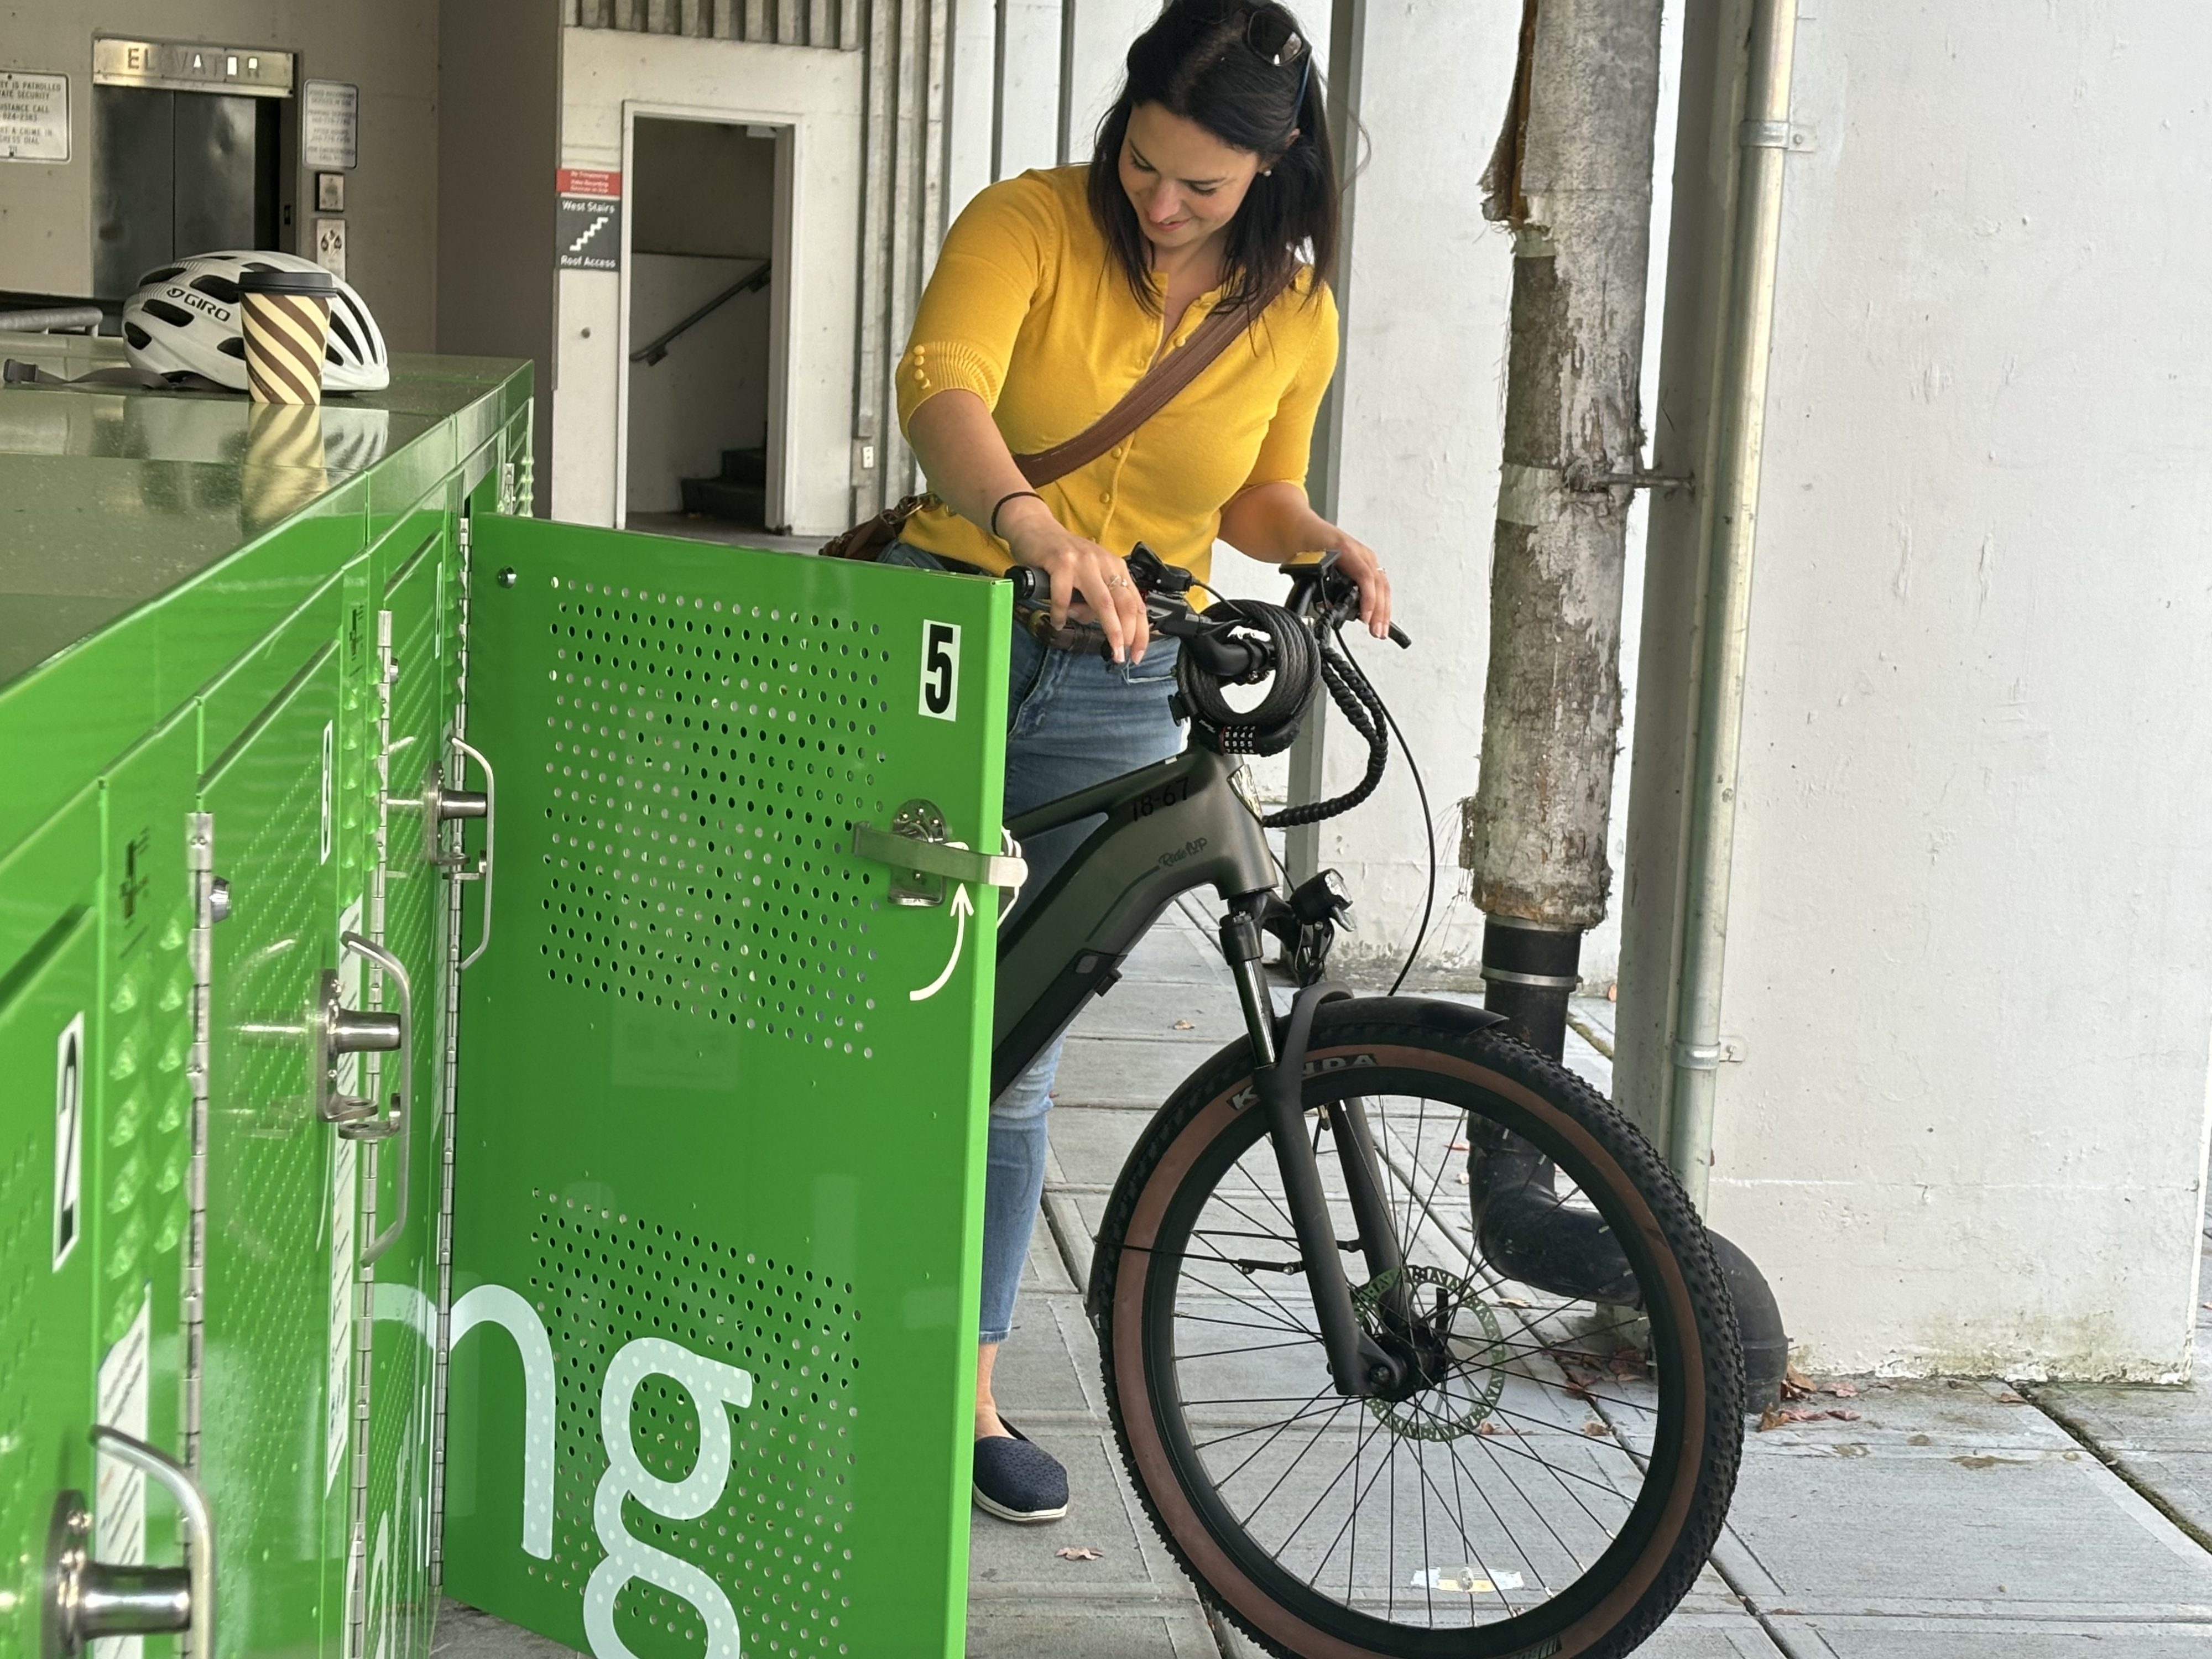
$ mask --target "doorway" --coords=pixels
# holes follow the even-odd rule
[[[784,352],[780,320],[788,197],[788,127],[641,114],[632,119],[627,198],[632,219],[624,279],[628,344],[622,498],[628,528],[753,544],[787,524],[781,485]]]
[[[241,95],[101,84],[93,88],[94,198],[93,264],[95,295],[111,305],[126,299],[146,271],[191,255],[228,249],[280,247],[285,100],[264,95]]]

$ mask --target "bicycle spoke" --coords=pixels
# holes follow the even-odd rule
[[[1172,1309],[1174,1391],[1190,1449],[1226,1521],[1306,1596],[1396,1628],[1437,1631],[1486,1628],[1527,1615],[1583,1580],[1638,1514],[1650,1469],[1627,1437],[1648,1439],[1666,1400],[1662,1377],[1623,1351],[1649,1340],[1649,1316],[1530,1290],[1483,1260],[1465,1206],[1453,1216],[1451,1175],[1479,1128],[1455,1097],[1362,1096],[1385,1192],[1387,1224],[1397,1230],[1406,1281],[1368,1280],[1342,1250],[1327,1267],[1347,1272],[1364,1338],[1382,1344],[1401,1365],[1402,1398],[1337,1397],[1308,1282],[1310,1269],[1275,1178],[1273,1148],[1261,1121],[1238,1125],[1236,1148],[1152,1253]],[[1332,1133],[1323,1109],[1310,1109],[1305,1126],[1336,1236],[1350,1207],[1341,1124]],[[1554,1165],[1546,1210],[1590,1210],[1581,1188],[1563,1165]]]

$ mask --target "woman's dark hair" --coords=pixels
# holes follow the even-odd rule
[[[1270,292],[1309,248],[1317,288],[1333,271],[1340,231],[1337,167],[1328,129],[1322,80],[1313,66],[1309,40],[1287,9],[1269,0],[1170,0],[1160,18],[1131,46],[1122,93],[1100,124],[1088,177],[1089,206],[1139,304],[1156,310],[1159,301],[1150,283],[1150,245],[1120,179],[1120,160],[1131,114],[1139,105],[1153,104],[1198,125],[1232,148],[1257,154],[1268,171],[1257,178],[1228,230],[1225,304],[1248,306]],[[1287,40],[1297,43],[1286,52],[1276,45]]]

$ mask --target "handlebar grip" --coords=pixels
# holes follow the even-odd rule
[[[1013,588],[1013,603],[1018,608],[1041,608],[1049,606],[1052,599],[1050,578],[1048,573],[1041,568],[1017,564],[1012,567],[1007,574]]]

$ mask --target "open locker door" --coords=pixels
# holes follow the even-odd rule
[[[443,1559],[448,1594],[597,1656],[958,1654],[963,1643],[982,1164],[999,866],[978,854],[916,855],[975,880],[896,869],[854,850],[859,825],[999,853],[1009,601],[1003,584],[498,517],[472,521],[468,735],[496,774],[489,949],[464,976],[455,1126]]]

